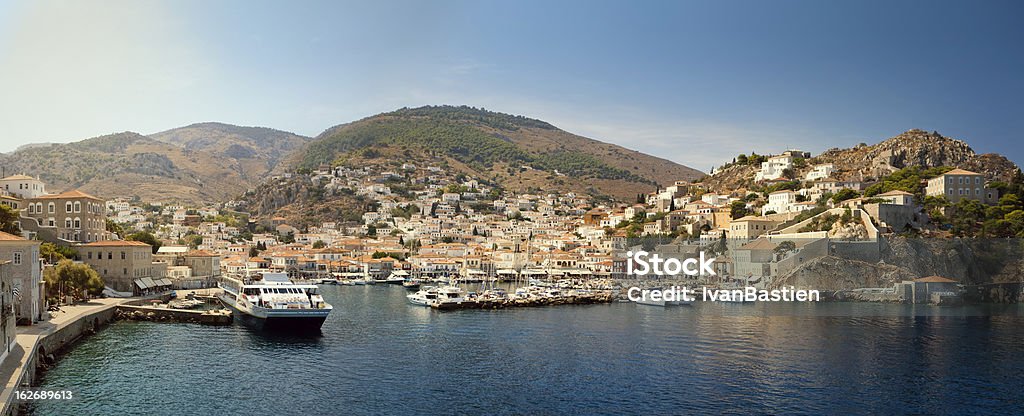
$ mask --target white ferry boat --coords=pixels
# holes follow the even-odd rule
[[[220,297],[225,304],[235,311],[236,315],[264,329],[309,330],[319,330],[333,308],[329,303],[325,302],[316,285],[292,283],[286,273],[263,273],[261,280],[248,282],[228,277],[221,278],[219,286],[223,291]]]

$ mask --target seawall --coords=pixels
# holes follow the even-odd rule
[[[13,393],[19,389],[30,389],[37,381],[41,365],[50,365],[55,361],[56,356],[86,335],[92,334],[116,319],[116,307],[122,300],[105,299],[91,304],[68,307],[69,311],[54,317],[49,321],[29,327],[18,327],[15,342],[0,368],[0,376],[6,379],[5,386],[0,396],[0,415],[19,415],[19,404]]]

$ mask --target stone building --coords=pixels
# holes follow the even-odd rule
[[[133,280],[155,276],[151,245],[136,241],[119,241],[109,240],[89,243],[78,247],[80,259],[89,265],[100,274],[106,286],[120,292],[133,292]]]
[[[85,243],[108,240],[110,236],[106,229],[106,213],[104,201],[98,198],[80,191],[76,190],[57,194],[44,195],[26,199],[21,214],[19,225],[29,235],[42,240],[60,244]]]
[[[28,240],[22,237],[0,232],[0,262],[9,261],[9,263],[5,268],[11,279],[11,287],[15,288],[18,294],[14,297],[16,319],[23,324],[37,323],[42,319],[45,312],[45,293],[43,285],[39,251],[41,242],[36,240]]]
[[[14,347],[16,338],[15,329],[16,322],[15,307],[12,307],[14,300],[12,277],[9,268],[11,267],[9,260],[0,261],[0,340],[3,344],[3,347],[0,351],[0,363],[4,362],[4,360]]]
[[[926,196],[943,196],[952,203],[956,203],[963,199],[972,199],[988,204],[995,204],[999,199],[998,190],[986,187],[985,175],[961,169],[954,169],[948,172],[928,180],[926,190]]]

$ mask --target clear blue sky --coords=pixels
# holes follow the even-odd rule
[[[817,152],[827,148],[877,142],[911,128],[933,130],[968,141],[978,152],[999,152],[1024,162],[1024,75],[1024,2],[763,1],[567,2],[532,1],[268,2],[238,1],[0,2],[0,152],[31,142],[76,140],[123,130],[151,133],[200,121],[269,126],[312,136],[333,125],[404,106],[464,104],[543,119],[570,131],[661,156],[704,170],[742,152],[777,152],[793,146]]]

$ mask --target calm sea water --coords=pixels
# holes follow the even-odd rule
[[[120,321],[80,343],[46,374],[39,388],[74,391],[75,400],[37,403],[31,410],[38,415],[139,414],[321,415],[326,414],[692,414],[696,413],[921,414],[1018,413],[1024,408],[1024,317],[1020,307],[980,310],[856,304],[746,305],[699,304],[691,307],[657,308],[625,303],[490,311],[439,312],[406,304],[404,288],[393,286],[325,287],[326,297],[337,306],[318,337],[272,336],[237,325],[226,327]]]

